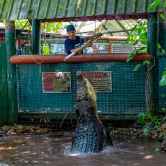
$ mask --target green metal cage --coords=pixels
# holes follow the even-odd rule
[[[17,89],[19,108],[19,112],[35,112],[60,113],[73,112],[75,103],[76,91],[77,86],[76,73],[81,71],[85,72],[86,71],[102,72],[104,71],[111,72],[112,78],[112,91],[97,92],[97,100],[98,112],[101,114],[106,114],[119,116],[122,115],[136,115],[141,112],[145,111],[145,69],[141,68],[140,70],[135,72],[133,71],[135,64],[133,63],[95,63],[91,64],[85,63],[87,64],[69,64],[47,65],[17,65]],[[42,86],[42,72],[71,72],[71,91],[67,93],[43,93]]]

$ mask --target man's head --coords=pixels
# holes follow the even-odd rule
[[[76,32],[75,27],[71,24],[67,26],[66,30],[69,37],[69,38],[74,39],[76,34]]]

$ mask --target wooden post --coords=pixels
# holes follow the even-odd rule
[[[151,65],[148,68],[146,81],[148,82],[148,87],[146,87],[150,90],[148,90],[146,95],[150,96],[147,102],[148,103],[147,108],[149,111],[156,112],[159,110],[159,81],[158,77],[159,73],[158,71],[159,67],[158,64],[157,49],[157,45],[158,39],[157,41],[158,36],[157,32],[158,26],[157,20],[158,21],[157,13],[150,13],[148,16],[148,51],[153,57],[153,61]]]
[[[40,21],[35,19],[33,20],[32,21],[32,54],[39,54],[40,52]]]
[[[15,55],[16,53],[16,44],[15,29],[15,25],[14,21],[8,21],[10,22],[6,22],[5,37],[6,46],[7,62],[7,75],[8,93],[8,99],[7,97],[8,103],[8,123],[12,124],[16,122],[17,120],[17,110],[18,112],[17,106],[17,102],[16,85],[16,66],[10,63],[9,61],[11,56]]]

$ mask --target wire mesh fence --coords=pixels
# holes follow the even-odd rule
[[[140,68],[137,72],[133,70],[136,64],[132,63],[109,62],[107,63],[96,63],[74,64],[55,64],[35,65],[17,65],[17,95],[19,106],[19,112],[53,113],[67,113],[74,112],[74,108],[76,99],[77,83],[77,73],[82,72],[91,82],[97,91],[97,108],[99,113],[119,116],[122,115],[135,115],[146,110],[146,94],[145,86],[146,82],[145,78],[146,72],[145,67]],[[113,42],[108,40],[101,40],[93,44],[93,48],[84,50],[84,53],[87,54],[92,51],[102,56],[102,54],[117,53],[128,53],[132,51],[132,47],[124,41],[117,41]],[[64,39],[62,38],[55,39],[51,37],[47,38],[48,37],[41,39],[41,54],[47,53],[55,56],[58,54],[64,54]],[[25,50],[29,49],[30,54],[30,50],[28,45],[25,45],[25,49],[22,45],[22,49]],[[65,75],[69,75],[67,79]]]
[[[104,74],[109,73],[109,78],[108,80],[111,86],[111,90],[105,89],[105,85],[100,85],[100,89],[97,93],[97,100],[98,110],[100,113],[113,114],[137,114],[140,112],[145,111],[145,69],[143,68],[136,72],[133,71],[135,65],[127,63],[95,63],[91,64],[73,64],[43,65],[17,65],[17,90],[19,105],[19,111],[28,112],[70,112],[74,111],[75,100],[77,88],[77,72],[82,72],[88,74],[92,74],[93,72],[94,78],[95,86],[97,86],[97,82],[105,78]],[[59,91],[59,85],[57,85],[60,78],[55,76],[57,73],[62,75],[66,72],[70,74],[70,79],[69,81],[71,86],[69,91],[64,91],[63,87],[60,87],[62,91]],[[43,73],[53,73],[54,78],[52,78],[52,89],[50,89],[51,93],[44,92],[43,89],[44,88],[43,83]],[[65,87],[67,85],[64,83]]]

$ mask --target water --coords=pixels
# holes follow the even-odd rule
[[[71,150],[71,145],[66,145],[64,149],[64,154],[65,156],[76,157],[85,158],[91,156],[95,156],[100,155],[105,153],[106,154],[110,153],[116,150],[111,146],[108,146],[104,148],[102,152],[98,153],[87,153],[73,152],[69,151]]]
[[[65,165],[74,166],[134,166],[166,166],[166,154],[155,151],[156,144],[152,142],[146,141],[122,141],[114,140],[114,147],[110,146],[106,146],[102,152],[95,154],[88,154],[70,153],[70,148],[72,139],[71,138],[71,133],[62,133],[60,134],[56,133],[51,134],[39,135],[29,135],[11,136],[0,138],[0,166],[67,166]]]

